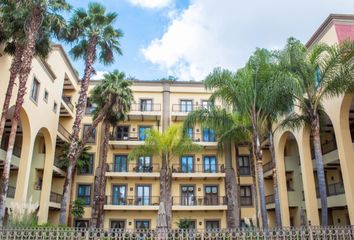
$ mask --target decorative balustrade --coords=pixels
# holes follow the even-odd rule
[[[275,239],[279,240],[292,239],[318,240],[327,239],[335,240],[350,239],[354,238],[354,226],[333,226],[323,227],[305,226],[298,228],[293,227],[289,228],[277,228],[266,230],[254,228],[222,229],[195,230],[189,229],[184,230],[178,229],[158,229],[154,230],[150,229],[105,229],[83,228],[4,228],[0,229],[0,239],[14,240],[16,239],[49,240],[95,240],[99,239],[122,240],[156,240],[213,240],[228,239],[237,240],[241,239],[258,240]]]
[[[215,206],[226,205],[227,201],[226,197],[214,196],[197,196],[189,195],[191,196],[186,195],[188,196],[173,196],[172,199],[173,205],[178,206]]]
[[[184,165],[178,164],[174,164],[173,163],[172,168],[173,173],[221,173],[219,172],[224,173],[225,171],[225,169],[224,164],[188,164]]]

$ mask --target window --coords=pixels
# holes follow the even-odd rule
[[[116,140],[128,140],[129,138],[129,126],[117,126],[116,129]]]
[[[249,175],[251,174],[250,165],[250,161],[249,156],[239,156],[238,159],[239,169],[240,175],[246,176],[244,175]]]
[[[140,102],[140,110],[143,111],[153,111],[152,106],[152,99],[141,99]]]
[[[215,142],[215,133],[213,129],[205,128],[203,130],[203,141],[206,142]]]
[[[44,96],[43,100],[46,102],[48,102],[48,100],[49,94],[47,90],[44,91]]]
[[[206,173],[216,173],[218,171],[217,166],[217,161],[215,156],[204,156],[203,163],[204,161],[204,166],[203,166],[205,174]]]
[[[137,194],[136,195],[136,205],[150,205],[150,200],[151,186],[149,185],[137,185],[136,190]]]
[[[57,103],[55,101],[53,107],[53,112],[56,113],[57,113]]]
[[[88,159],[89,157],[88,163],[89,164],[78,169],[78,173],[81,174],[93,174],[94,158],[94,154],[88,154]]]
[[[125,155],[116,155],[114,159],[114,163],[113,170],[115,172],[127,172],[128,168],[127,167],[127,156]]]
[[[193,109],[193,105],[192,107],[193,101],[191,100],[181,100],[180,103],[180,111],[183,112],[191,112]]]
[[[186,136],[192,139],[193,140],[194,139],[193,128],[187,128],[186,131]]]
[[[91,102],[89,98],[87,98],[86,105],[85,114],[87,115],[91,115],[93,113],[97,106]]]
[[[210,109],[211,103],[210,101],[206,100],[202,100],[202,104],[201,105],[202,109]]]
[[[88,139],[87,143],[95,143],[96,139],[96,129],[94,129],[91,135]],[[85,135],[88,130],[89,129],[90,129],[92,125],[86,124],[85,124],[83,128],[83,136]]]
[[[150,221],[148,220],[136,220],[135,223],[135,228],[138,229],[149,229],[150,227]]]
[[[75,224],[74,224],[76,228],[88,228],[89,226],[89,220],[75,220]]]
[[[193,156],[182,156],[181,159],[181,172],[184,173],[193,173],[194,171],[194,160]]]
[[[240,186],[240,200],[241,206],[251,206],[253,205],[252,198],[252,190],[251,186]]]
[[[219,197],[218,186],[214,185],[210,185],[212,186],[205,186],[204,192],[205,190],[204,200],[204,204],[207,205],[219,205]]]
[[[182,185],[181,188],[181,200],[180,202],[182,206],[191,206],[196,205],[195,188],[193,185]]]
[[[135,169],[136,172],[152,172],[153,168],[152,170],[151,157],[149,156],[140,156],[138,159],[137,165]]]
[[[113,185],[112,192],[113,192],[112,199],[112,205],[126,205],[127,203],[126,193],[127,189],[126,185]]]
[[[125,221],[123,220],[112,220],[110,226],[111,229],[124,229],[125,227]]]
[[[39,88],[40,86],[40,83],[35,77],[33,80],[31,92],[30,97],[31,95],[32,101],[33,99],[36,103],[38,99]]]
[[[214,229],[219,229],[220,227],[220,225],[218,224],[220,224],[218,220],[207,220],[205,223],[205,227],[207,230]]]
[[[139,140],[141,141],[145,141],[145,140],[147,136],[147,134],[151,128],[152,127],[139,127]]]
[[[83,200],[85,205],[90,205],[91,201],[91,185],[84,184],[80,184],[79,183],[78,188],[77,198],[79,198]]]

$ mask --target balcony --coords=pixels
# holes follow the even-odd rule
[[[271,195],[267,195],[265,196],[265,200],[266,208],[269,209],[274,209],[275,207],[274,202],[275,204],[275,195],[273,194],[269,194]]]
[[[273,171],[272,171],[274,167],[273,168],[273,164],[271,160],[270,162],[265,163],[263,166],[264,179],[265,178],[271,178],[273,173]]]
[[[227,210],[227,201],[226,197],[214,196],[199,196],[201,197],[189,195],[191,196],[173,196],[172,199],[172,210],[177,211],[195,211],[216,210]]]
[[[49,202],[50,207],[60,209],[60,204],[62,199],[62,195],[54,192],[50,192],[50,204]]]
[[[222,163],[221,165],[217,164],[209,165],[205,164],[183,165],[177,164],[173,164],[172,167],[172,177],[176,179],[178,178],[185,179],[191,179],[196,178],[207,179],[213,178],[220,179],[225,177],[224,165]]]
[[[20,146],[14,145],[13,150],[13,154],[11,162],[11,169],[17,169],[19,165],[21,155],[21,151],[22,149]],[[4,162],[3,162],[6,158],[7,149],[7,145],[5,142],[7,141],[3,141],[0,147],[0,168],[3,168]]]
[[[158,196],[148,197],[135,196],[119,197],[115,195],[111,196],[106,196],[104,210],[125,210],[123,211],[130,210],[143,210],[158,211],[159,207],[160,200]]]
[[[141,121],[147,120],[152,121],[156,121],[161,119],[161,104],[132,104],[131,107],[131,109],[128,115],[128,120]]]
[[[60,109],[60,116],[63,117],[74,117],[74,106],[71,101],[71,97],[63,95],[62,98]]]
[[[66,168],[62,165],[64,164],[60,162],[63,160],[61,160],[56,157],[55,157],[53,165],[53,176],[58,177],[65,177],[66,175]]]
[[[252,196],[240,196],[240,206],[243,207],[253,207],[253,201]]]
[[[250,166],[240,166],[238,167],[240,176],[251,176],[251,170]]]
[[[346,206],[345,191],[343,182],[338,182],[336,183],[332,183],[327,185],[327,195],[328,207],[337,207]],[[320,199],[319,189],[317,185],[316,187],[316,196],[318,200],[318,206],[320,207]]]
[[[63,125],[59,123],[58,126],[58,136],[62,141],[69,142],[71,134],[70,133]]]
[[[111,134],[109,143],[113,149],[119,149],[123,148],[127,149],[135,147],[144,144],[144,141],[139,139],[139,133],[137,132],[124,132],[126,133],[115,134],[113,133]]]
[[[217,144],[217,139],[214,134],[210,134],[204,135],[200,132],[194,132],[192,137],[191,135],[190,137],[194,143],[195,142],[197,144],[202,146],[206,149],[217,149],[218,143]]]
[[[134,163],[136,164],[129,164],[126,166],[120,166],[116,164],[110,164],[108,165],[108,169],[106,173],[106,177],[115,178],[140,178],[138,179],[147,178],[152,178],[156,179],[160,177],[160,168],[159,164],[151,164],[147,166],[143,165],[141,165]]]

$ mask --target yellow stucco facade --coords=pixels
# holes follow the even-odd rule
[[[36,57],[33,62],[24,104],[21,110],[21,122],[18,130],[11,170],[7,204],[13,201],[22,202],[31,200],[39,204],[38,215],[39,222],[57,224],[59,217],[59,205],[64,183],[65,170],[61,169],[56,160],[69,138],[74,118],[79,87],[77,75],[61,46],[55,45],[46,63]],[[208,106],[209,93],[200,82],[134,81],[132,88],[135,100],[127,120],[111,130],[109,145],[104,224],[104,228],[115,227],[135,228],[144,225],[155,229],[159,204],[159,170],[162,160],[157,156],[144,156],[133,161],[128,161],[127,156],[132,149],[144,143],[144,132],[146,128],[154,128],[163,132],[170,124],[181,124],[191,110]],[[211,226],[215,227],[226,228],[226,212],[224,160],[223,153],[218,149],[215,135],[212,130],[198,124],[189,132],[194,142],[204,147],[203,152],[176,157],[172,161],[172,187],[173,207],[172,225],[175,229],[182,218],[192,220],[195,228],[204,229]],[[310,220],[312,225],[320,225],[320,202],[316,195],[316,184],[315,166],[312,154],[309,130],[304,128],[296,131],[282,130],[275,133],[276,176],[279,188],[282,224],[285,226],[307,224]],[[354,180],[350,174],[354,172],[353,136],[354,130],[354,107],[352,94],[329,99],[323,103],[328,117],[322,136],[324,161],[328,188],[329,223],[339,225],[354,223]],[[255,177],[253,173],[247,146],[235,146],[232,150],[232,163],[238,177],[237,182],[241,185],[239,198],[241,218],[244,224],[256,224],[260,218]],[[72,187],[71,202],[80,197],[86,200],[85,213],[82,219],[75,219],[69,215],[69,224],[73,226],[82,226],[90,220],[92,203],[94,175],[98,163],[102,131],[99,125],[89,145],[92,158],[92,165],[89,169],[77,170]],[[310,40],[307,46],[309,47],[318,42],[334,43],[339,42],[335,25],[354,25],[354,18],[350,16],[330,16]],[[275,226],[273,174],[269,151],[265,143],[263,164],[265,192],[269,226]],[[11,58],[3,54],[0,58],[0,104],[4,100]],[[0,149],[0,160],[4,161],[6,145],[12,116],[12,107],[8,115],[5,137]],[[83,119],[82,126],[88,125],[92,123],[89,106]],[[90,89],[94,87],[97,81],[91,81]],[[14,96],[10,102],[13,107],[15,101]]]

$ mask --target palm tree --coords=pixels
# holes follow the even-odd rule
[[[60,224],[65,224],[67,219],[66,212],[70,196],[70,190],[72,182],[71,173],[73,172],[76,165],[76,155],[78,151],[78,142],[81,123],[86,106],[87,98],[87,94],[89,83],[91,76],[94,72],[93,64],[97,59],[104,64],[110,64],[114,62],[114,54],[116,53],[121,54],[119,39],[122,37],[122,33],[119,29],[115,29],[113,25],[117,17],[117,13],[106,13],[105,7],[98,3],[89,3],[87,12],[85,9],[77,9],[69,22],[68,30],[63,33],[64,36],[67,42],[75,44],[70,53],[73,55],[74,59],[83,58],[85,59],[85,68],[83,77],[81,83],[78,102],[76,106],[76,113],[71,136],[71,142],[68,156],[70,164],[67,170],[67,174],[64,185],[64,189],[60,213]]]
[[[324,114],[322,104],[325,98],[336,96],[349,92],[353,92],[354,88],[354,75],[352,59],[354,52],[354,41],[347,42],[337,45],[329,46],[325,44],[318,44],[311,48],[309,52],[301,42],[291,37],[281,55],[281,64],[287,75],[292,81],[293,86],[292,91],[288,93],[294,101],[297,109],[286,117],[282,124],[293,129],[306,125],[310,128],[314,149],[318,183],[321,205],[321,215],[322,225],[326,226],[328,223],[328,217],[326,183],[322,155],[320,133],[320,117]]]
[[[18,7],[14,18],[14,22],[8,24],[18,24],[24,29],[24,33],[22,55],[21,67],[19,70],[19,84],[16,102],[11,123],[11,129],[8,144],[7,152],[1,181],[2,183],[0,190],[0,225],[2,225],[5,212],[6,194],[8,187],[10,168],[10,163],[12,158],[13,150],[19,118],[20,110],[24,101],[24,97],[26,92],[26,84],[31,70],[32,60],[36,52],[35,48],[37,40],[43,37],[43,39],[47,38],[49,39],[51,35],[57,36],[60,28],[65,27],[65,22],[62,16],[58,14],[60,11],[70,9],[70,5],[65,2],[65,0],[50,0],[28,1],[22,0],[20,1],[15,1]],[[9,0],[7,1],[3,1],[1,7],[9,6],[15,2]]]
[[[96,114],[100,113],[100,109],[103,109],[106,104],[110,102],[110,106],[104,115],[102,126],[103,132],[103,140],[100,147],[100,155],[98,168],[96,170],[94,186],[94,197],[92,213],[92,219],[91,223],[92,227],[101,228],[103,227],[103,209],[105,197],[106,178],[105,173],[107,170],[107,156],[110,133],[110,126],[116,126],[119,122],[124,120],[127,118],[127,114],[130,110],[131,104],[134,100],[132,91],[130,87],[133,83],[130,81],[125,79],[125,74],[116,70],[111,73],[105,74],[102,82],[93,89],[90,95],[92,100],[97,106],[95,112]]]
[[[184,130],[193,127],[198,122],[205,126],[213,129],[218,137],[219,148],[223,150],[225,158],[225,189],[227,201],[227,228],[236,228],[240,226],[240,216],[238,196],[239,190],[238,191],[239,186],[236,180],[236,172],[233,168],[232,163],[232,153],[231,148],[233,142],[241,142],[249,140],[249,133],[245,123],[237,113],[216,107],[213,103],[208,108],[196,110],[188,114],[187,118],[184,123]],[[205,82],[207,88],[209,87],[210,75]],[[219,94],[219,89],[214,91],[215,96]],[[214,96],[211,97],[213,100]]]
[[[157,155],[161,158],[162,164],[160,172],[160,202],[165,204],[167,226],[171,229],[172,209],[172,199],[171,192],[172,180],[171,161],[176,157],[193,152],[194,153],[202,151],[202,146],[196,144],[188,137],[184,136],[182,127],[178,125],[171,125],[165,132],[161,133],[158,130],[152,129],[148,132],[147,137],[145,140],[145,144],[136,148],[130,152],[128,158],[131,160],[137,159],[139,156],[148,155]]]

